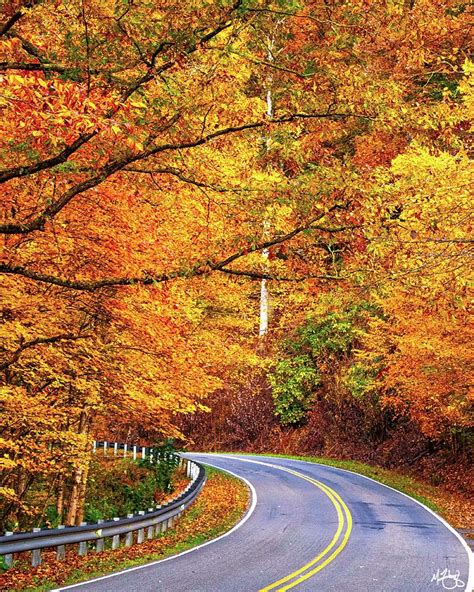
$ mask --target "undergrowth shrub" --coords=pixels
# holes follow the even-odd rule
[[[105,461],[104,459],[93,458],[88,485],[85,507],[85,521],[96,521],[100,519],[109,519],[115,516],[121,516],[143,510],[154,505],[164,494],[170,494],[173,490],[173,478],[179,462],[171,454],[175,451],[172,440],[168,440],[163,443],[156,444],[150,457],[138,460],[126,459]]]

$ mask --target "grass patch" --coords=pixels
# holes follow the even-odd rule
[[[0,589],[9,592],[21,590],[25,592],[45,592],[57,587],[75,583],[124,569],[163,559],[191,548],[217,537],[232,528],[245,512],[250,501],[250,493],[243,482],[229,474],[211,467],[206,467],[207,481],[203,490],[195,502],[183,515],[174,528],[169,530],[153,540],[127,547],[122,547],[114,551],[109,550],[97,554],[92,551],[85,557],[79,557],[74,550],[68,551],[64,562],[56,561],[54,551],[43,551],[43,564],[37,568],[31,568],[26,561],[18,562],[0,577]]]

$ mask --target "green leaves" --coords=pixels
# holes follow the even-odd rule
[[[275,405],[275,411],[283,425],[296,424],[302,422],[314,399],[314,389],[320,384],[320,376],[310,356],[302,355],[278,362],[273,372],[269,377],[273,390],[273,397]]]

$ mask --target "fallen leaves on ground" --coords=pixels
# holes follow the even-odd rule
[[[248,490],[239,480],[220,473],[211,472],[203,491],[192,506],[188,508],[176,526],[158,538],[128,547],[122,547],[114,551],[108,550],[96,554],[93,550],[85,557],[78,556],[75,549],[67,550],[66,560],[62,562],[57,560],[55,550],[42,551],[42,564],[36,568],[28,566],[29,554],[24,554],[13,567],[0,577],[0,589],[12,591],[23,590],[34,590],[36,586],[45,585],[56,586],[83,579],[116,569],[128,567],[132,564],[158,559],[213,537],[229,529],[243,513],[247,507],[249,496]]]

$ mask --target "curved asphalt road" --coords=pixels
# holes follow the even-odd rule
[[[468,585],[469,551],[452,530],[429,511],[406,496],[361,476],[331,467],[281,458],[191,454],[193,459],[228,470],[248,480],[255,488],[257,500],[249,518],[230,534],[190,552],[165,560],[67,588],[95,592],[267,592],[293,590],[300,592],[431,592],[447,590],[470,591],[472,580]]]

